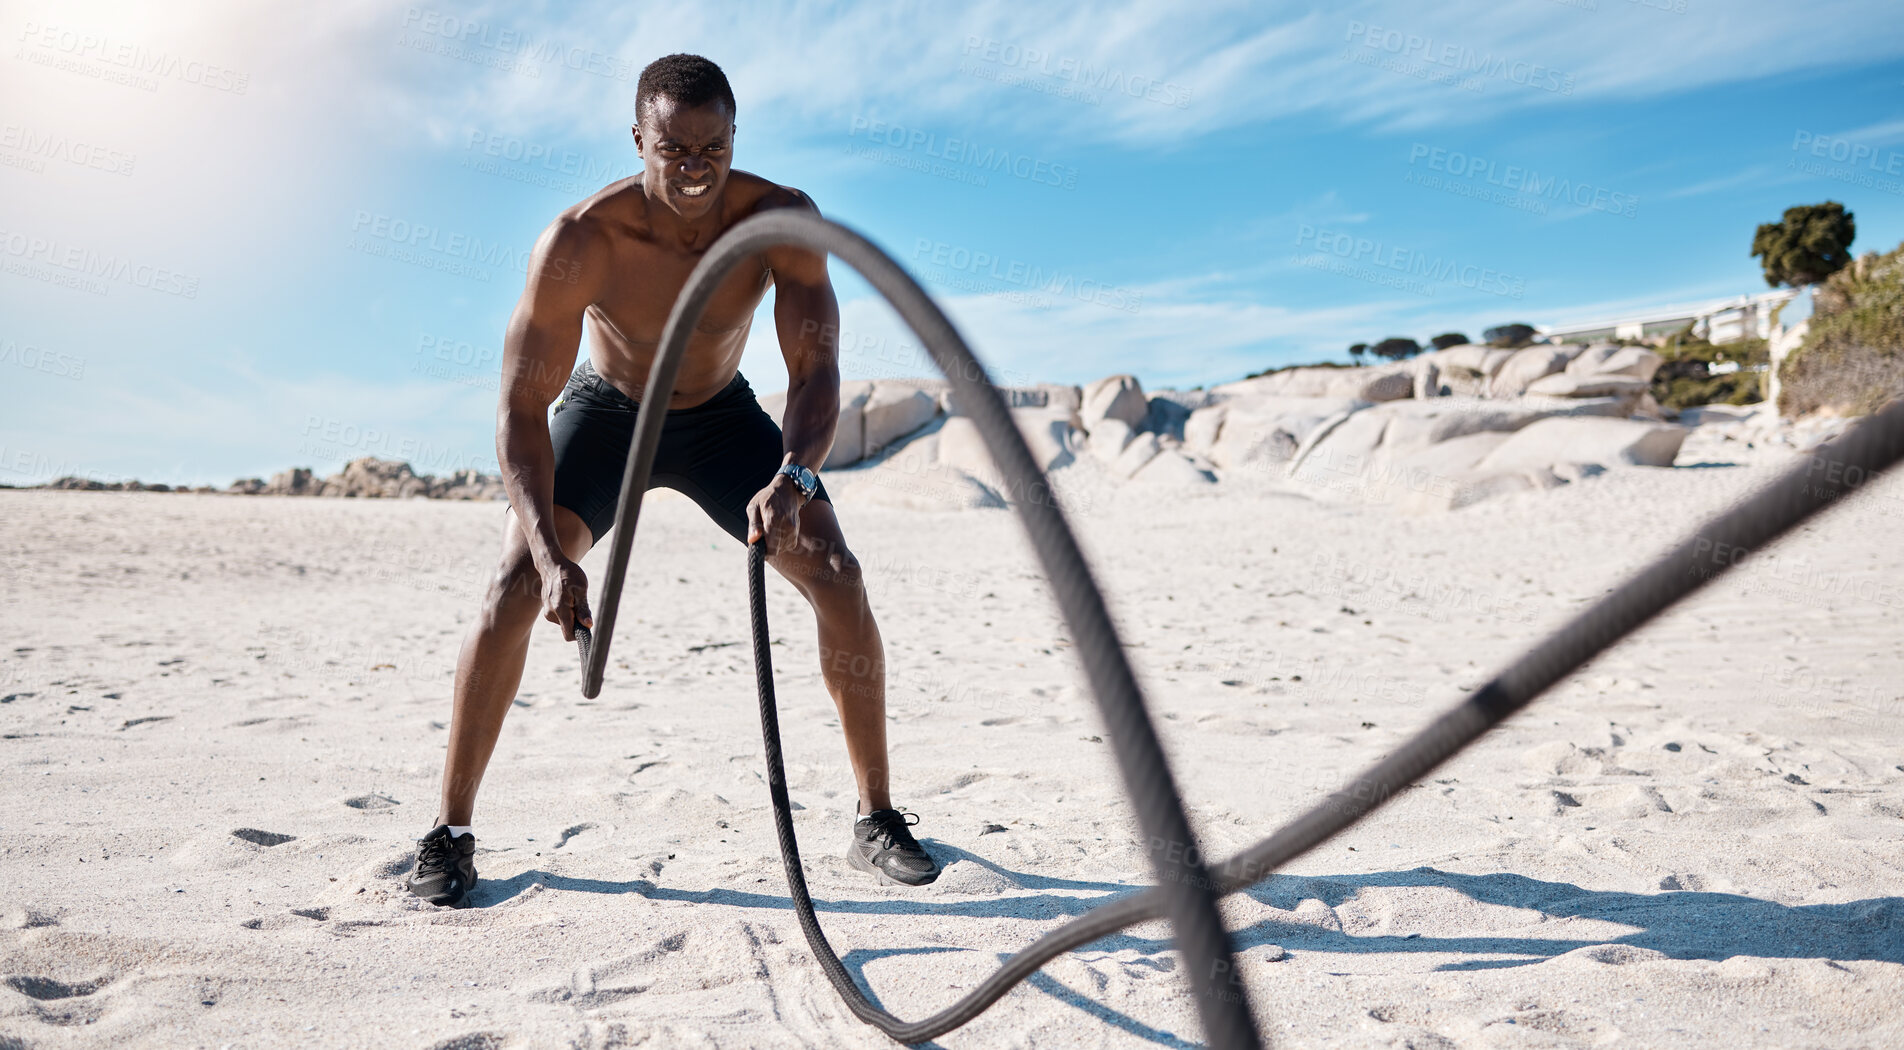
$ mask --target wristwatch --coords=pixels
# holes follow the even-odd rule
[[[817,489],[819,482],[816,474],[807,467],[791,463],[781,467],[776,474],[791,477],[803,496],[803,503],[811,500]]]

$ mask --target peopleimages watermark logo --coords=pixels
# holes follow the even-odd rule
[[[881,146],[952,166],[950,177],[980,185],[989,184],[984,174],[972,180],[971,173],[987,173],[1010,177],[1040,185],[1069,190],[1077,186],[1079,169],[1025,153],[958,137],[941,137],[937,133],[856,114],[849,125],[849,137],[863,139],[873,146]],[[878,160],[876,149],[866,148],[856,151],[849,145],[848,152]],[[935,175],[929,164],[918,168]],[[913,167],[917,165],[901,163],[894,166]]]
[[[40,450],[0,444],[0,475],[12,475],[31,483],[37,480],[49,480],[62,477],[77,477],[112,484],[134,480],[129,476],[96,469],[93,465],[59,458]]]
[[[856,379],[907,378],[923,375],[945,375],[933,355],[921,344],[882,333],[867,331],[863,332],[810,320],[803,320],[798,334],[802,337],[818,335],[817,343],[826,357],[841,365],[850,364]],[[1036,379],[1027,372],[999,367],[985,368],[974,364],[965,370],[967,378],[986,377],[1001,388],[1036,385]]]
[[[188,58],[104,33],[27,21],[18,37],[15,59],[154,93],[162,81],[170,80],[234,94],[245,94],[251,74],[195,58]]]
[[[1879,148],[1873,144],[1839,135],[1818,134],[1803,129],[1796,131],[1790,148],[1795,155],[1787,164],[1790,169],[1863,187],[1904,195],[1904,150]]]
[[[488,282],[493,268],[505,268],[525,275],[534,257],[533,248],[520,248],[474,235],[378,213],[356,211],[348,247],[354,251],[423,268]],[[549,259],[542,277],[571,284],[579,282],[580,268],[579,260]]]
[[[1186,86],[1143,74],[1131,74],[1119,68],[1092,64],[1077,57],[1059,55],[1040,49],[978,36],[966,37],[960,72],[1096,106],[1107,95],[1121,95],[1175,108],[1186,108],[1192,100],[1193,92]]]
[[[639,169],[634,162],[624,159],[605,159],[527,139],[471,128],[468,133],[460,166],[466,169],[566,193],[591,193],[608,183],[633,175]]]
[[[197,299],[200,276],[59,240],[0,229],[0,271],[94,294],[108,295],[110,283],[119,283],[189,299]]]
[[[365,455],[407,461],[417,473],[440,473],[451,470],[471,469],[487,473],[496,473],[496,462],[483,454],[438,444],[428,439],[389,431],[334,417],[308,415],[296,454],[330,462],[342,462]]]
[[[136,163],[136,155],[73,139],[68,136],[44,132],[17,124],[0,124],[0,165],[44,173],[48,160],[116,175],[131,176]]]
[[[1502,80],[1517,85],[1565,95],[1574,94],[1575,75],[1539,64],[1489,52],[1478,51],[1461,44],[1438,41],[1432,37],[1353,20],[1348,23],[1346,41],[1360,44],[1366,53],[1383,52],[1403,61],[1424,63],[1427,68],[1438,68],[1453,76],[1482,77]],[[1346,57],[1359,62],[1352,50]]]
[[[557,65],[570,70],[624,82],[634,80],[642,68],[631,60],[584,46],[570,46],[549,38],[539,39],[517,29],[428,8],[407,7],[397,44],[416,50],[539,79],[543,65]]]
[[[87,360],[60,351],[18,343],[12,339],[0,340],[0,365],[10,365],[62,378],[78,380],[83,378]]]
[[[1034,296],[1066,297],[1130,313],[1138,313],[1142,304],[1142,291],[1075,276],[1069,272],[1046,269],[1037,265],[922,237],[915,240],[913,260],[991,281],[1022,288]],[[984,284],[956,278],[942,278],[941,283],[983,293],[988,291]],[[1049,306],[1048,300],[1031,305]]]
[[[1486,267],[1306,224],[1300,224],[1295,244],[1298,249],[1308,246],[1313,254],[1295,256],[1291,261],[1309,268],[1321,269],[1431,296],[1435,293],[1429,283],[1452,284],[1475,291],[1516,299],[1524,297],[1525,278]],[[1362,268],[1372,267],[1389,273],[1380,274]],[[1353,268],[1355,272],[1344,271],[1342,266]]]
[[[1407,182],[1546,215],[1546,202],[1561,203],[1631,218],[1636,216],[1638,196],[1550,174],[1544,176],[1532,168],[1500,163],[1489,158],[1416,142],[1410,148],[1409,159],[1410,170],[1404,177]],[[1487,190],[1486,186],[1514,192],[1510,195]],[[1451,177],[1444,180],[1431,173],[1440,173]]]

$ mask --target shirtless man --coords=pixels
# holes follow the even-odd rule
[[[519,684],[537,615],[557,624],[568,641],[577,623],[593,628],[580,558],[611,529],[640,398],[671,306],[694,265],[728,227],[769,208],[817,209],[803,193],[730,167],[736,103],[722,70],[702,57],[675,53],[648,65],[638,81],[634,137],[644,168],[563,212],[537,242],[526,286],[505,333],[497,453],[510,503],[500,565],[460,653],[437,826],[421,839],[410,892],[438,905],[460,905],[475,883],[472,814],[478,787]],[[838,308],[822,254],[777,247],[736,270],[717,291],[690,342],[670,404],[651,482],[688,494],[736,540],[766,540],[770,564],[807,599],[816,616],[824,680],[837,706],[860,800],[848,860],[857,868],[908,886],[933,882],[940,868],[916,840],[888,794],[882,639],[825,489],[814,474],[832,445],[839,406],[839,373],[830,334],[838,331]],[[772,287],[775,324],[790,375],[782,434],[737,370],[754,310]],[[586,317],[591,335],[588,359],[571,375]]]

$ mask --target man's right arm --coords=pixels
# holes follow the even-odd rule
[[[511,318],[504,340],[496,448],[504,486],[544,585],[545,617],[561,625],[565,638],[571,638],[576,609],[585,611],[585,580],[563,552],[553,519],[554,457],[548,425],[548,407],[564,387],[574,364],[582,333],[584,312],[595,299],[608,266],[601,235],[585,220],[564,216],[543,232],[530,259],[525,290]]]

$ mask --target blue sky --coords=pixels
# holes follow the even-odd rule
[[[1892,1],[1655,0],[1337,5],[1115,3],[1079,8],[1011,3],[434,5],[340,2],[298,12],[254,3],[22,3],[0,19],[0,482],[29,483],[64,474],[212,485],[304,464],[328,472],[362,453],[409,459],[425,472],[492,466],[496,357],[527,247],[557,211],[638,165],[627,132],[638,68],[661,53],[696,50],[724,64],[739,98],[736,165],[810,192],[825,213],[870,235],[931,286],[1001,381],[1081,381],[1128,370],[1152,386],[1214,384],[1275,364],[1342,358],[1349,342],[1562,321],[1762,290],[1751,231],[1792,205],[1835,198],[1857,214],[1859,252],[1904,240],[1904,18]],[[836,265],[852,377],[929,373],[930,366],[864,286]],[[757,324],[743,367],[762,393],[785,386],[770,323]]]

